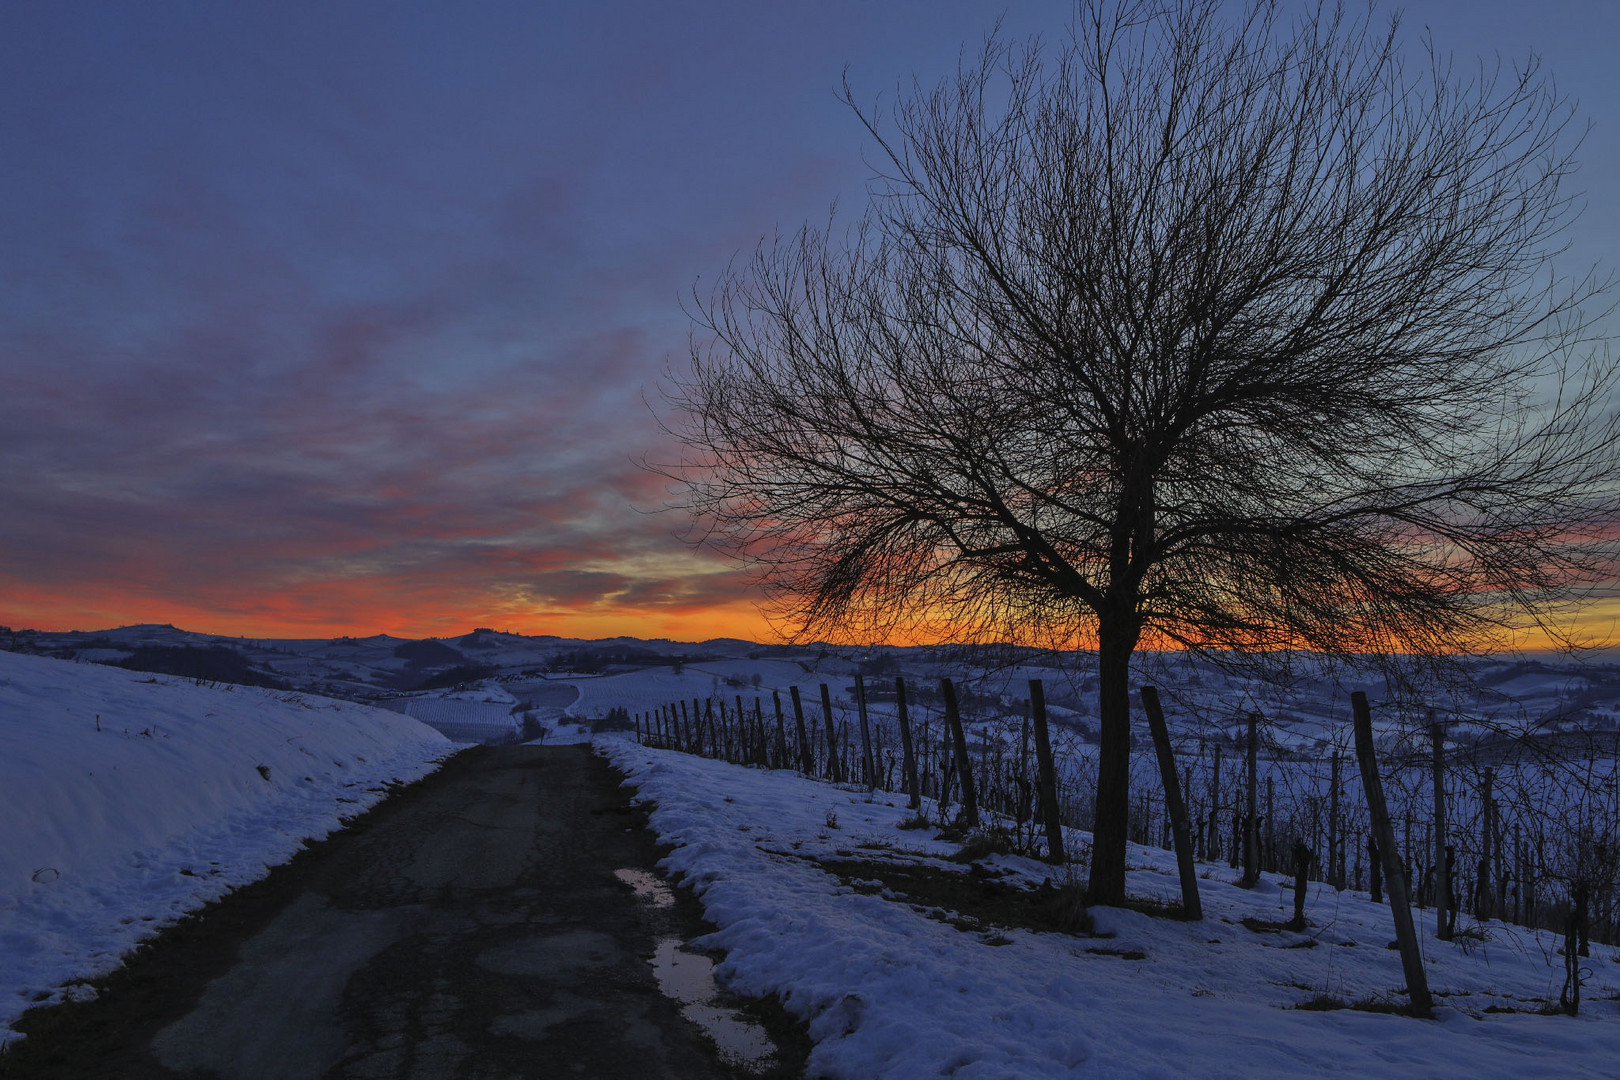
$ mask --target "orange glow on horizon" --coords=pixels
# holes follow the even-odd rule
[[[653,606],[639,609],[613,607],[537,610],[506,600],[478,608],[465,597],[430,589],[416,591],[376,581],[323,583],[292,591],[253,597],[221,597],[204,602],[159,598],[136,586],[103,586],[76,596],[0,578],[0,623],[15,629],[96,631],[134,624],[169,624],[185,630],[230,637],[312,639],[383,634],[410,639],[457,636],[481,626],[520,634],[592,639],[621,636],[699,641],[722,636],[769,642],[777,637],[754,605],[743,598],[726,604]]]
[[[587,640],[620,636],[695,641],[724,637],[769,643],[782,637],[751,600],[669,602],[638,607],[602,602],[570,608],[553,604],[540,607],[517,598],[491,597],[481,607],[465,588],[434,582],[399,583],[374,578],[313,583],[252,597],[220,591],[189,599],[162,598],[153,590],[125,582],[88,584],[77,594],[0,575],[0,623],[13,629],[98,631],[133,624],[169,624],[185,630],[229,637],[314,639],[381,634],[410,639],[458,636],[480,627],[534,636],[544,635]],[[1564,629],[1580,642],[1603,647],[1620,637],[1620,596],[1595,601]],[[1539,650],[1555,645],[1546,632],[1529,631],[1502,643],[1504,649]],[[934,632],[871,643],[897,645],[932,644],[955,640],[940,627]]]

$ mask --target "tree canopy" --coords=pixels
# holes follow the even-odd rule
[[[1560,277],[1551,261],[1581,205],[1568,186],[1580,132],[1538,63],[1461,73],[1431,48],[1421,68],[1409,66],[1398,30],[1326,5],[1296,15],[1259,1],[1228,22],[1215,3],[1086,0],[1057,46],[992,40],[936,88],[913,87],[886,116],[845,98],[876,144],[879,176],[859,222],[780,235],[731,268],[697,307],[693,355],[666,390],[689,459],[674,468],[703,540],[751,562],[790,633],[870,640],[908,635],[1084,645],[1098,649],[1101,759],[1091,893],[1104,901],[1123,897],[1130,656],[1142,644],[1216,650],[1231,658],[1299,647],[1337,654],[1437,654],[1478,647],[1531,623],[1549,627],[1611,570],[1616,501],[1615,371],[1592,332],[1607,283],[1590,272]]]

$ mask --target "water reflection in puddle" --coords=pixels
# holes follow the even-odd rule
[[[659,939],[651,962],[660,992],[681,1006],[683,1016],[702,1027],[715,1044],[723,1060],[750,1070],[762,1070],[771,1064],[775,1050],[773,1043],[760,1025],[715,1002],[720,993],[714,975],[714,963],[704,956],[686,950],[680,937],[667,936]],[[635,890],[638,899],[653,909],[673,908],[675,899],[670,887],[655,875],[639,869],[618,869],[614,876]]]
[[[662,909],[672,907],[674,903],[674,896],[668,885],[654,874],[644,870],[632,868],[622,868],[614,871],[615,877],[632,888],[636,894],[637,898],[655,908]]]
[[[714,963],[704,956],[686,951],[678,938],[664,938],[659,941],[652,963],[660,989],[665,995],[681,1005],[683,1015],[702,1027],[714,1041],[724,1059],[748,1068],[767,1065],[774,1053],[774,1045],[760,1026],[726,1008],[712,1004],[719,991],[714,978]]]

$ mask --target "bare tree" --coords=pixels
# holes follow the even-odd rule
[[[877,144],[879,173],[865,214],[847,231],[809,228],[764,244],[698,302],[692,361],[665,389],[687,456],[675,475],[701,540],[755,564],[771,607],[791,633],[861,640],[940,638],[1096,647],[1101,743],[1090,895],[1103,903],[1124,898],[1130,665],[1137,647],[1189,647],[1240,661],[1302,648],[1347,655],[1435,655],[1471,647],[1533,622],[1549,627],[1604,571],[1614,504],[1616,426],[1607,411],[1614,374],[1592,332],[1606,281],[1555,276],[1550,260],[1581,204],[1567,189],[1579,132],[1537,63],[1461,76],[1431,48],[1414,74],[1397,33],[1327,6],[1291,19],[1263,0],[1228,24],[1213,3],[1085,0],[1059,47],[996,41],[932,91],[916,86],[884,117],[845,98]]]

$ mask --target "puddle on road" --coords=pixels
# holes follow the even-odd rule
[[[700,1026],[715,1044],[723,1060],[751,1071],[763,1070],[773,1062],[775,1045],[760,1025],[715,1002],[721,993],[714,977],[714,963],[700,954],[687,951],[681,938],[666,935],[658,940],[651,963],[661,993],[680,1005],[683,1016]],[[655,875],[641,869],[618,869],[614,876],[635,890],[637,897],[651,908],[660,910],[674,907],[675,898],[669,886]]]
[[[764,1068],[774,1056],[774,1045],[762,1027],[729,1009],[712,1003],[719,993],[714,977],[714,963],[704,956],[686,951],[678,938],[663,938],[658,944],[652,963],[660,989],[665,995],[681,1005],[682,1014],[703,1028],[715,1043],[723,1059],[746,1068]]]
[[[632,888],[638,899],[652,907],[662,909],[672,907],[676,900],[668,885],[654,874],[644,870],[632,868],[622,868],[614,871],[615,877]]]

